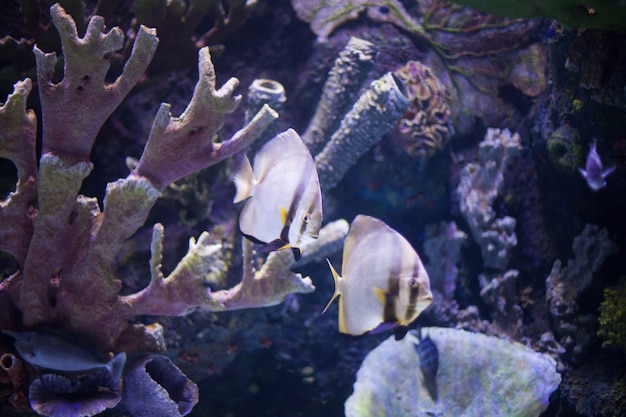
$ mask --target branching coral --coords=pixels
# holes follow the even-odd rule
[[[129,325],[129,320],[140,314],[185,314],[197,308],[221,310],[275,304],[290,291],[311,291],[311,282],[289,272],[293,278],[270,285],[260,276],[245,281],[235,289],[212,292],[205,286],[213,274],[223,274],[221,248],[210,244],[206,233],[191,241],[188,253],[166,279],[160,272],[162,228],[157,224],[153,238],[152,283],[141,292],[124,296],[118,295],[122,281],[115,275],[116,255],[122,245],[144,222],[152,206],[164,188],[181,177],[214,164],[247,147],[277,115],[265,106],[250,123],[227,141],[213,143],[215,133],[222,127],[224,114],[233,111],[240,101],[240,96],[232,96],[238,80],[232,78],[220,89],[215,89],[215,75],[207,47],[201,50],[199,56],[200,78],[190,104],[180,117],[172,117],[168,103],[161,106],[139,163],[129,176],[108,185],[102,212],[96,199],[77,195],[82,181],[92,168],[88,158],[95,137],[101,125],[141,76],[156,48],[157,39],[153,31],[142,27],[135,41],[134,49],[122,75],[112,84],[105,84],[110,54],[122,46],[122,32],[116,28],[105,34],[103,20],[97,16],[91,19],[84,38],[79,38],[72,20],[59,5],[50,8],[54,24],[61,32],[65,57],[65,77],[55,85],[50,78],[56,57],[36,49],[43,118],[43,149],[38,173],[35,158],[35,115],[26,109],[25,100],[30,90],[30,81],[19,82],[1,110],[0,154],[16,163],[19,179],[16,189],[0,207],[2,219],[2,250],[13,255],[22,268],[2,283],[3,303],[10,303],[22,313],[22,323],[3,322],[4,328],[31,327],[45,324],[78,336],[104,350],[163,350],[163,339],[158,326]]]

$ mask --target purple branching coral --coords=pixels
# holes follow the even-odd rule
[[[268,106],[263,107],[247,125],[224,142],[212,142],[224,123],[224,116],[236,108],[242,98],[232,93],[239,82],[233,77],[217,90],[215,86],[215,74],[208,48],[199,50],[199,80],[189,105],[179,117],[171,116],[169,104],[161,104],[140,161],[128,176],[108,184],[101,211],[97,199],[78,195],[82,182],[92,169],[89,157],[98,130],[144,73],[154,54],[158,41],[154,30],[142,27],[136,36],[132,52],[121,75],[111,84],[104,83],[110,64],[108,58],[123,46],[123,33],[118,27],[104,33],[104,20],[98,16],[91,17],[84,37],[79,37],[73,20],[58,4],[51,7],[52,21],[61,35],[65,64],[64,78],[56,84],[51,80],[56,56],[34,48],[42,110],[42,152],[37,171],[36,148],[36,115],[26,108],[26,99],[32,86],[29,79],[17,83],[0,112],[0,156],[11,160],[18,169],[18,181],[15,191],[0,203],[0,250],[12,255],[20,266],[19,270],[0,283],[0,310],[16,313],[3,315],[0,324],[3,329],[31,329],[43,324],[74,335],[103,350],[161,351],[165,348],[160,325],[130,325],[129,321],[138,315],[183,315],[195,310],[217,311],[277,304],[290,292],[306,292],[314,290],[310,280],[290,272],[284,265],[270,262],[254,275],[247,273],[241,283],[232,289],[211,291],[206,284],[218,281],[216,276],[226,273],[223,247],[210,243],[208,232],[190,241],[189,251],[167,278],[161,272],[163,226],[154,226],[151,263],[152,279],[147,288],[135,294],[120,296],[122,281],[116,274],[116,255],[124,242],[144,224],[150,210],[164,189],[174,181],[218,162],[248,147],[278,115]],[[273,264],[282,271],[270,270]]]

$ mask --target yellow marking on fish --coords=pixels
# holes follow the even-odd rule
[[[373,288],[373,291],[377,299],[381,304],[383,306],[385,306],[387,302],[387,291],[384,290],[380,288]]]
[[[280,213],[281,221],[284,226],[287,222],[288,216],[288,210],[284,205],[280,205],[280,209],[279,207]]]

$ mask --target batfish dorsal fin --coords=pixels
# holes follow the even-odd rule
[[[280,155],[281,159],[285,159],[293,155],[309,153],[308,149],[298,134],[294,129],[289,129],[279,134],[265,144],[256,154],[254,160],[254,174],[260,182],[262,178],[276,162],[276,156]]]
[[[233,178],[236,188],[236,194],[233,202],[238,203],[246,199],[251,196],[251,190],[255,180],[254,177],[253,170],[247,157],[243,155],[240,160],[236,161],[235,173]]]

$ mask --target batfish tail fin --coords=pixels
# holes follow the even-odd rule
[[[233,180],[236,187],[236,194],[233,202],[238,203],[246,199],[251,196],[251,190],[254,183],[254,175],[252,167],[248,158],[243,154],[235,163]]]
[[[322,312],[322,314],[324,314],[336,298],[338,298],[341,294],[339,283],[341,278],[332,265],[328,259],[326,259],[330,268],[331,272],[332,273],[335,285],[335,289],[333,295]]]
[[[120,380],[122,376],[123,371],[127,357],[125,352],[121,352],[114,357],[107,365],[107,367],[111,375],[112,380],[117,384]]]

